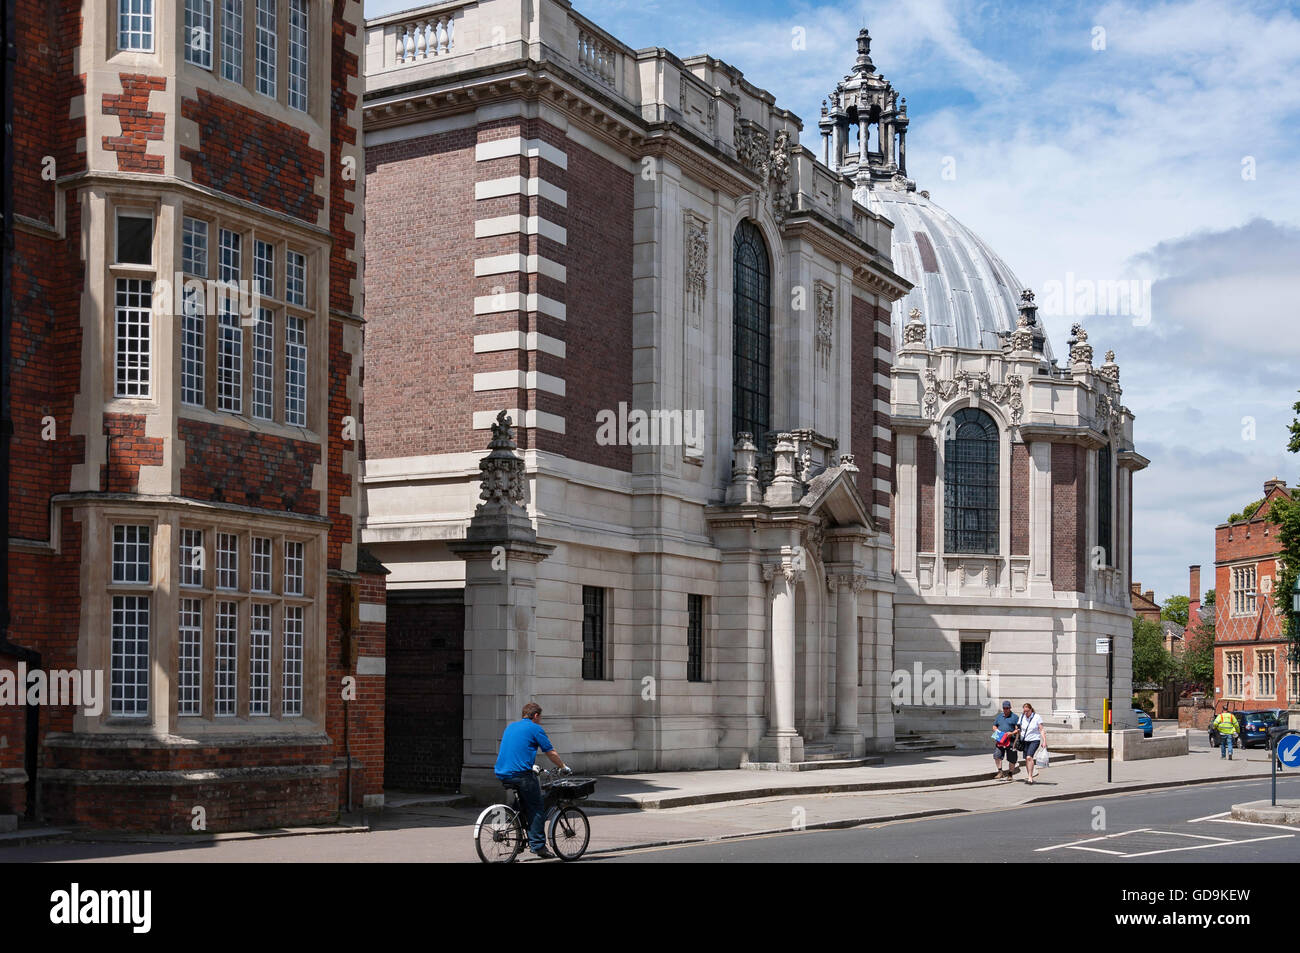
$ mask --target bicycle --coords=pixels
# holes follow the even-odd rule
[[[590,837],[590,825],[587,816],[576,804],[594,792],[596,780],[592,778],[561,777],[552,769],[542,770],[534,767],[542,787],[547,823],[548,841],[554,854],[566,862],[578,860],[586,851]],[[504,785],[513,795],[510,804],[499,803],[489,806],[479,815],[474,828],[475,847],[481,861],[485,863],[513,863],[528,844],[527,831],[523,823],[519,790],[513,785]]]

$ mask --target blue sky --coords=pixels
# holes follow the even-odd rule
[[[706,51],[738,68],[804,119],[803,143],[816,150],[819,103],[853,63],[857,29],[870,28],[874,64],[909,101],[908,174],[940,204],[991,243],[1025,284],[1042,292],[1052,282],[1151,280],[1150,319],[1102,314],[1082,319],[1099,356],[1113,347],[1121,368],[1125,403],[1136,413],[1136,448],[1153,461],[1135,484],[1134,578],[1161,597],[1187,590],[1187,565],[1213,566],[1213,526],[1261,494],[1263,480],[1276,476],[1300,485],[1300,458],[1284,453],[1285,431],[1300,384],[1300,4],[1198,0],[1153,3],[906,0],[795,4],[739,0],[586,0],[575,8],[633,47],[663,46],[683,57]],[[1043,315],[1059,354],[1075,316]],[[367,17],[414,6],[392,0],[366,0]],[[802,50],[792,40],[798,27],[806,40]]]

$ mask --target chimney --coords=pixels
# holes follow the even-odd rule
[[[1133,595],[1141,595],[1141,584],[1138,582],[1131,582],[1131,591]]]
[[[1264,483],[1264,496],[1266,497],[1276,488],[1287,488],[1287,482],[1278,478],[1274,478]]]
[[[1192,564],[1189,568],[1189,608],[1188,627],[1189,633],[1198,624],[1201,601],[1201,587],[1200,574],[1201,566]]]
[[[1146,600],[1154,603],[1154,590],[1147,590],[1143,595]]]

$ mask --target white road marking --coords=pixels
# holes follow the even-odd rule
[[[1224,817],[1230,813],[1229,811],[1225,811],[1199,818],[1189,820],[1189,823],[1195,823],[1205,821],[1213,820]]]
[[[1137,829],[1130,831],[1126,831],[1083,840],[1036,849],[1035,852],[1043,852],[1058,849],[1076,847],[1080,845],[1095,843],[1109,839],[1124,836],[1128,834],[1144,832],[1150,829]]]
[[[1187,847],[1174,848],[1121,855],[1126,858],[1142,857],[1165,853],[1186,851],[1216,847],[1254,843],[1294,837],[1291,833],[1269,837],[1255,838],[1244,840],[1229,841],[1222,843],[1215,843],[1198,845]]]
[[[1218,841],[1230,841],[1233,839],[1227,838],[1219,838],[1206,835],[1199,835],[1187,833],[1152,830],[1151,833],[1172,836],[1177,836],[1188,837],[1205,840]]]

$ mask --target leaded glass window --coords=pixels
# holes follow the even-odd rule
[[[733,434],[747,432],[752,434],[761,449],[770,426],[771,336],[771,275],[767,246],[757,226],[749,220],[743,220],[737,228],[733,240]]]
[[[1113,567],[1115,563],[1112,551],[1112,518],[1111,514],[1112,502],[1111,449],[1107,446],[1101,448],[1098,453],[1097,534],[1097,546],[1101,548],[1105,565]]]
[[[973,408],[965,408],[955,413],[949,426],[944,427],[949,437],[945,443],[945,501],[944,505],[945,549],[948,553],[995,554],[999,551],[999,438],[997,426],[987,413]]]

